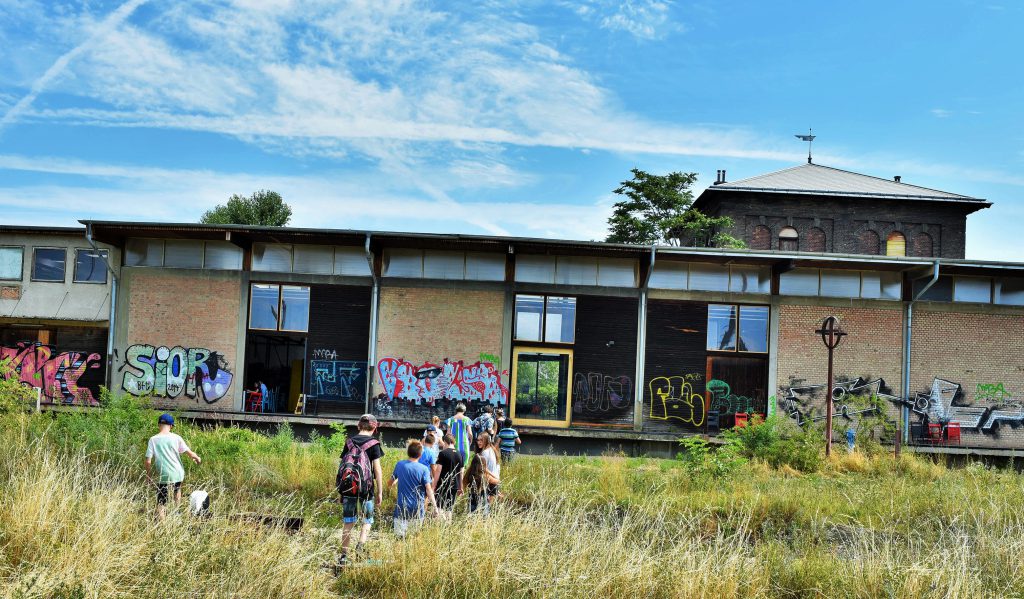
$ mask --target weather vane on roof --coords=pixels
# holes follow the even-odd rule
[[[813,141],[816,137],[812,134],[812,130],[810,127],[808,135],[797,134],[794,136],[802,141],[808,142],[808,158],[807,160],[808,164],[812,164],[811,146]]]

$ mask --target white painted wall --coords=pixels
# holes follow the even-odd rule
[[[0,280],[0,288],[19,288],[20,299],[0,299],[0,318],[18,318],[86,321],[108,321],[110,308],[111,277],[108,271],[105,283],[74,283],[75,257],[76,249],[91,249],[83,233],[80,237],[74,234],[58,235],[31,233],[0,233],[0,246],[12,246],[24,248],[21,280]],[[44,282],[31,280],[34,251],[36,247],[45,248],[67,248],[64,282]],[[98,248],[108,250],[108,257],[115,272],[119,272],[120,251],[113,247],[97,243]],[[7,297],[14,292],[9,289],[1,297]]]

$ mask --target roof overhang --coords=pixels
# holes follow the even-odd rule
[[[928,203],[940,203],[946,205],[958,205],[968,208],[968,213],[987,208],[991,206],[992,202],[980,198],[919,195],[915,194],[893,194],[816,190],[745,187],[723,185],[713,186],[705,189],[693,203],[693,208],[700,209],[711,199],[712,195],[723,196],[726,192],[741,193],[768,194],[786,196],[794,195],[813,196],[824,198],[855,198],[923,202]]]

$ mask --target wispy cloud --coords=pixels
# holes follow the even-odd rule
[[[951,117],[954,113],[950,110],[942,108],[934,108],[929,111],[934,117],[939,118],[947,118]]]
[[[584,19],[597,23],[602,29],[625,32],[641,40],[651,40],[660,39],[668,35],[685,31],[686,26],[674,19],[671,11],[673,3],[667,0],[584,0],[572,6],[575,12]]]

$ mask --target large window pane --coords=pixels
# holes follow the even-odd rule
[[[860,289],[861,285],[860,276],[860,271],[848,270],[821,269],[820,290],[820,295],[834,297],[856,298],[860,296]]]
[[[23,271],[23,248],[19,247],[0,247],[0,280],[21,280]]]
[[[173,268],[202,268],[203,262],[204,247],[202,241],[180,240],[166,240],[165,245],[164,267]]]
[[[66,248],[36,248],[34,251],[33,267],[31,277],[34,281],[64,282],[65,278],[66,262]]]
[[[604,286],[627,287],[637,287],[637,264],[636,260],[601,258],[598,263],[598,285]]]
[[[987,303],[991,303],[991,279],[984,277],[956,277],[954,291],[954,301],[961,302]]]
[[[106,283],[107,268],[105,261],[107,257],[107,250],[79,249],[76,252],[76,260],[74,281],[78,283]]]
[[[716,291],[728,291],[729,287],[729,267],[713,264],[691,263],[689,277],[689,289],[693,290]]]
[[[301,273],[320,274],[329,275],[333,273],[334,267],[334,250],[333,246],[328,246],[306,245],[297,244],[293,246],[293,272]]]
[[[517,295],[515,306],[516,313],[515,324],[515,338],[520,340],[535,341],[541,341],[541,324],[543,319],[544,301],[544,296]]]
[[[819,287],[819,274],[818,269],[808,268],[798,268],[791,271],[785,272],[780,275],[780,294],[785,295],[814,296],[818,295]]]
[[[737,338],[737,310],[735,305],[725,305],[709,304],[708,309],[707,349],[712,350],[735,351]]]
[[[919,298],[926,301],[934,301],[947,302],[952,301],[953,291],[953,277],[949,276],[940,276],[936,282]],[[931,279],[927,277],[923,277],[915,280],[913,283],[913,292],[915,297],[930,283]]]
[[[242,249],[228,242],[212,241],[205,242],[204,268],[209,269],[232,270],[237,270],[241,269],[243,256]]]
[[[283,285],[281,289],[282,301],[281,330],[296,331],[307,331],[308,327],[310,296],[310,287]]]
[[[520,254],[516,256],[515,273],[515,281],[520,282],[544,283],[553,284],[555,281],[555,258],[551,256],[541,256]]]
[[[255,329],[278,330],[279,297],[279,285],[253,284],[251,288],[251,302],[249,327]]]
[[[335,259],[334,274],[338,275],[355,276],[370,276],[370,272],[369,265],[364,248],[346,247],[335,247]]]
[[[767,268],[748,266],[733,266],[730,270],[730,276],[729,289],[732,292],[749,293],[769,293],[770,289],[770,272]]]
[[[566,409],[568,384],[568,354],[520,353],[517,358],[515,389],[515,419],[562,421],[567,419]]]
[[[127,266],[142,266],[159,267],[163,265],[163,255],[164,241],[157,239],[146,239],[132,238],[127,241],[126,247],[125,262]]]
[[[548,297],[545,318],[545,342],[573,343],[575,334],[575,317],[576,299],[568,297]]]
[[[291,272],[292,264],[292,249],[290,245],[282,244],[276,244],[254,243],[252,250],[252,268],[254,271],[275,272]]]
[[[423,278],[423,250],[396,249],[389,249],[385,250],[383,264],[383,275],[389,277],[416,278]]]
[[[470,280],[493,281],[503,281],[505,278],[505,255],[501,254],[488,254],[470,252],[466,254],[466,268],[465,279]]]
[[[1006,305],[1024,305],[1024,279],[1003,278],[996,281],[996,303]]]
[[[655,262],[654,269],[649,281],[649,286],[653,288],[664,289],[675,289],[684,290],[688,288],[688,264],[684,263],[663,261],[665,262]]]
[[[438,279],[461,280],[465,278],[465,256],[463,252],[456,252],[434,251],[429,250],[424,252],[423,263],[423,276],[426,278]]]
[[[555,282],[559,284],[596,286],[598,281],[598,264],[596,258],[576,257],[561,256],[557,258],[556,269]]]
[[[768,344],[769,308],[765,306],[739,306],[739,341],[738,352],[767,352]]]

